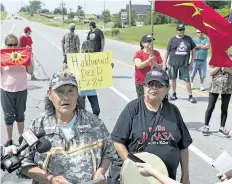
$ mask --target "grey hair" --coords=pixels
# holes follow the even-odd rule
[[[84,53],[89,53],[94,52],[94,45],[90,40],[86,40],[82,43],[81,52]]]
[[[5,45],[6,45],[8,40],[12,38],[16,40],[18,45],[18,40],[17,36],[13,35],[15,34],[10,34],[6,36],[5,39]]]

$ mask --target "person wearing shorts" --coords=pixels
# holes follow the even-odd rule
[[[12,137],[13,128],[13,124],[16,120],[17,123],[19,136],[19,144],[21,144],[23,140],[22,136],[24,128],[24,113],[26,109],[27,93],[27,73],[31,75],[33,74],[33,64],[30,65],[25,67],[26,66],[7,66],[1,67],[1,86],[0,84],[1,92],[1,104],[3,111],[5,124],[6,124],[7,133],[7,137],[8,139],[4,146],[6,147],[11,145],[13,144]],[[12,34],[9,34],[5,39],[5,47],[8,48],[18,47],[18,40],[16,36]]]
[[[183,24],[179,24],[176,29],[177,31],[177,35],[172,38],[171,39],[168,44],[166,53],[164,59],[163,70],[168,70],[168,74],[171,81],[171,85],[173,93],[170,97],[170,100],[175,100],[177,99],[176,90],[176,80],[179,73],[179,79],[185,81],[187,90],[189,94],[189,96],[188,100],[192,103],[196,103],[196,101],[194,97],[193,99],[190,81],[189,69],[191,71],[196,51],[195,49],[196,45],[193,41],[191,37],[185,35],[185,27]],[[191,62],[189,62],[191,53],[192,51],[192,57]]]
[[[204,80],[206,76],[207,67],[207,63],[208,49],[210,48],[210,44],[209,41],[200,30],[196,30],[197,37],[192,39],[195,42],[196,46],[196,56],[194,61],[193,68],[191,74],[191,89],[194,89],[194,86],[193,81],[195,76],[198,71],[199,73],[201,82],[200,89],[201,91],[205,91],[204,82]]]

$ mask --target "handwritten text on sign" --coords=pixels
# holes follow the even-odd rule
[[[111,65],[112,61],[112,52],[99,52],[95,53],[77,53],[67,54],[67,57],[68,71],[74,74],[75,75],[78,82],[79,88],[79,90],[86,90],[103,88],[107,88],[112,87],[112,69]]]

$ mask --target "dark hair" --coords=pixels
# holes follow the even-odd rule
[[[7,45],[7,42],[8,40],[13,38],[14,39],[17,41],[17,45],[18,43],[18,39],[14,34],[10,34],[6,36],[5,39],[5,45]]]

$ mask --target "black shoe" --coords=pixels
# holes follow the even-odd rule
[[[194,99],[196,98],[190,97],[189,97],[188,101],[190,101],[192,103],[196,103],[198,102]]]
[[[23,141],[23,137],[21,135],[18,140],[19,144],[20,145],[21,145]]]
[[[13,141],[12,140],[8,140],[4,145],[6,147],[13,145]]]
[[[225,137],[229,137],[229,132],[223,127],[222,126],[219,130],[219,133]]]
[[[172,97],[171,95],[169,99],[172,101],[177,100],[177,96],[176,95],[172,95]]]
[[[202,132],[204,136],[209,136],[210,135],[209,128],[208,126],[204,126],[203,131]]]

